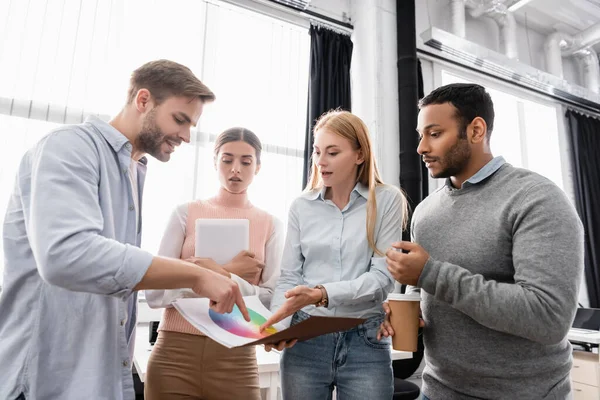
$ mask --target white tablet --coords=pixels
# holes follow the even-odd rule
[[[222,265],[228,262],[236,256],[239,252],[249,249],[249,220],[245,219],[196,219],[195,224],[196,237],[195,244],[195,256],[202,258],[211,258],[217,263]]]

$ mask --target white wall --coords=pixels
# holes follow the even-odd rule
[[[396,34],[396,13],[394,0],[352,0],[351,5],[351,16],[354,27],[353,41],[354,48],[351,72],[352,78],[352,111],[365,121],[370,131],[379,168],[384,182],[399,186],[399,129],[397,75],[396,61],[397,57]]]
[[[335,19],[341,21],[345,22],[349,22],[350,15],[351,1],[349,0],[311,0],[308,9],[318,13]]]

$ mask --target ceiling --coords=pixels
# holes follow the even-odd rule
[[[514,10],[516,18],[520,23],[529,27],[541,33],[551,33],[557,31],[563,32],[572,35],[586,29],[595,24],[600,22],[600,0],[505,0],[505,4],[512,10]]]

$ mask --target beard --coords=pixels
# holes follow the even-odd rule
[[[160,161],[165,162],[170,159],[170,155],[161,151],[162,144],[165,143],[165,135],[157,124],[155,118],[155,109],[152,109],[146,117],[143,122],[142,128],[136,140],[136,147],[141,151],[150,155]]]
[[[459,138],[457,142],[451,147],[446,155],[440,160],[440,164],[442,164],[443,168],[440,172],[435,175],[431,174],[433,178],[447,178],[459,175],[465,168],[471,156],[471,150],[467,138]]]

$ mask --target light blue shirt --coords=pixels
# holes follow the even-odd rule
[[[501,167],[506,163],[505,159],[501,156],[497,156],[492,159],[488,163],[472,176],[464,182],[461,188],[465,188],[479,183],[486,179],[492,175]],[[446,180],[446,186],[452,189],[457,190],[457,188],[454,188],[449,177]]]
[[[3,240],[5,257],[4,286],[0,296],[0,399],[15,399],[22,391],[28,400],[79,400],[85,398],[113,400],[134,399],[131,365],[134,333],[136,296],[132,294],[132,288],[141,280],[152,260],[152,255],[139,249],[141,220],[136,225],[136,216],[128,170],[131,160],[131,145],[125,137],[110,125],[96,118],[89,118],[84,124],[61,127],[46,136],[22,158],[4,221]],[[138,166],[138,192],[141,197],[146,168],[144,159]]]
[[[384,257],[376,255],[369,245],[367,239],[366,219],[368,188],[361,184],[357,184],[351,193],[349,202],[342,211],[330,200],[324,199],[325,189],[317,190],[303,194],[292,203],[289,213],[287,236],[281,266],[281,275],[273,297],[271,309],[275,312],[285,301],[284,292],[298,285],[306,285],[310,287],[321,284],[326,288],[329,299],[329,307],[306,306],[303,310],[312,315],[366,318],[382,314],[382,303],[394,286],[394,280],[387,268]],[[384,185],[376,188],[377,213],[375,231],[375,240],[377,248],[384,254],[393,243],[402,239],[402,215],[403,197],[398,189],[392,186]]]

